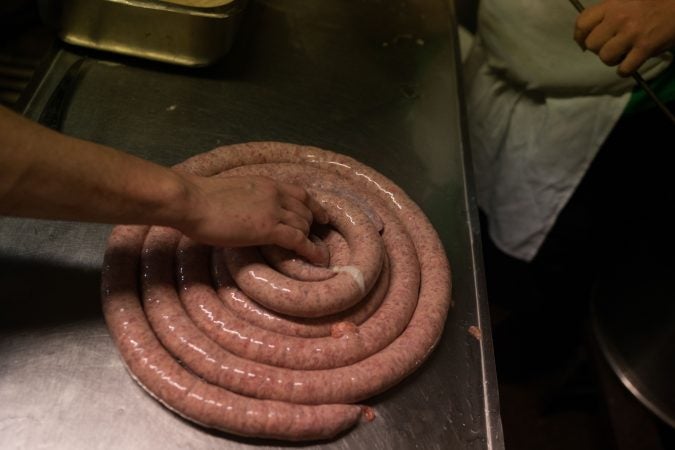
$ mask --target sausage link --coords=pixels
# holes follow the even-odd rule
[[[389,287],[390,275],[389,260],[385,252],[381,273],[375,285],[361,302],[344,312],[317,318],[300,318],[281,315],[254,302],[236,288],[236,286],[223,262],[223,252],[215,251],[212,256],[213,262],[213,274],[218,296],[225,306],[237,317],[257,327],[285,335],[309,338],[329,336],[334,324],[340,322],[349,322],[359,325],[369,318],[379,307],[384,299]]]
[[[391,379],[376,379],[369,375],[383,364],[377,359],[329,370],[290,370],[262,364],[236,356],[221,347],[201,332],[187,316],[180,303],[174,278],[174,255],[180,235],[177,231],[166,228],[153,227],[147,237],[142,254],[143,303],[148,319],[159,339],[171,353],[206,381],[244,395],[308,404],[350,402],[359,401],[369,397],[380,391],[383,385],[393,385],[399,381],[402,367],[394,360]],[[379,309],[378,314],[384,315],[388,314]],[[200,245],[186,251],[198,250]]]
[[[275,314],[245,296],[231,279],[222,260],[223,250],[200,246],[168,228],[152,227],[149,233],[147,227],[116,227],[110,237],[103,270],[102,295],[105,318],[115,342],[133,378],[153,396],[174,411],[192,421],[240,435],[295,440],[330,438],[356,424],[365,411],[376,417],[370,408],[351,405],[389,389],[418,368],[427,358],[440,339],[451,302],[450,268],[440,239],[422,211],[397,185],[376,171],[351,158],[317,148],[278,143],[251,143],[222,147],[184,161],[174,169],[205,176],[260,175],[302,185],[314,196],[320,190],[339,194],[340,199],[331,199],[329,203],[352,202],[370,218],[376,233],[369,239],[382,239],[384,271],[374,282],[369,299],[378,288],[387,292],[381,300],[370,300],[376,307],[368,306],[365,300],[340,313],[308,319]],[[279,263],[274,264],[285,274],[302,273],[300,277],[319,277],[316,287],[337,277],[299,263]],[[328,244],[331,265],[343,265],[341,258],[352,258],[354,238],[349,246]],[[266,259],[275,259],[276,250],[267,249],[262,252]],[[250,317],[269,314],[273,319],[257,321]],[[274,280],[281,275],[268,272]]]
[[[138,299],[139,293],[137,284],[140,250],[147,228],[118,226],[111,234],[104,260],[104,269],[102,275],[102,303],[105,317],[113,339],[132,377],[148,392],[168,408],[182,416],[202,425],[239,435],[290,440],[305,440],[330,438],[355,425],[361,414],[361,408],[354,405],[327,405],[311,406],[243,397],[203,381],[180,366],[164,349],[149,326]]]
[[[374,284],[381,270],[383,255],[382,243],[377,230],[365,213],[346,200],[324,192],[319,192],[314,195],[317,200],[326,206],[331,222],[346,239],[352,252],[349,265],[332,267],[338,274],[322,282],[300,281],[284,276],[268,266],[254,247],[224,249],[226,264],[238,287],[251,298],[268,308],[283,314],[299,317],[317,317],[344,311],[361,300]]]
[[[370,318],[359,327],[359,332],[337,339],[329,337],[309,339],[283,335],[256,327],[232,314],[224,307],[213,287],[208,268],[209,257],[208,248],[194,243],[185,237],[179,249],[178,266],[181,274],[179,291],[184,307],[197,326],[221,346],[240,356],[260,362],[287,368],[313,370],[337,367],[354,363],[382,349],[403,331],[416,305],[419,282],[419,272],[391,262],[389,291],[396,294],[385,296],[381,306]],[[417,266],[414,248],[403,233],[398,235],[396,226],[391,225],[384,234],[386,250],[400,255]],[[237,293],[236,286],[229,286],[230,294],[222,294],[226,297]]]

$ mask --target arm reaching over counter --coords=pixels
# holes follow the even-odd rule
[[[314,220],[326,223],[327,213],[303,188],[262,177],[201,177],[183,173],[105,146],[67,136],[48,129],[0,106],[0,215],[119,224],[141,224],[169,226],[202,243],[230,247],[273,244],[292,250],[312,261],[320,260],[320,250],[308,237],[309,227]]]
[[[604,63],[611,66],[618,65],[618,73],[622,76],[628,76],[634,72],[649,58],[675,47],[675,0],[606,0],[587,8],[577,17],[574,38],[579,45],[596,53]]]

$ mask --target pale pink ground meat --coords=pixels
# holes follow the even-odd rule
[[[204,176],[256,174],[302,185],[316,198],[323,198],[326,205],[341,204],[331,214],[331,228],[316,231],[330,255],[327,267],[313,267],[289,254],[272,249],[247,249],[235,251],[199,245],[172,229],[160,227],[117,226],[111,234],[105,256],[102,285],[103,312],[114,341],[132,377],[154,397],[176,413],[197,423],[238,435],[289,440],[329,439],[362,421],[370,422],[377,416],[372,408],[358,404],[398,383],[421,365],[439,341],[451,302],[450,268],[441,242],[426,216],[399,187],[376,171],[349,157],[320,149],[274,142],[264,142],[225,146],[189,159],[175,168]],[[337,210],[348,210],[351,220],[347,223]]]

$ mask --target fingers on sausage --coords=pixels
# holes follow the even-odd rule
[[[450,268],[440,239],[424,214],[397,185],[375,171],[346,156],[314,148],[276,143],[253,143],[225,147],[188,159],[175,168],[204,176],[259,175],[302,186],[329,213],[331,225],[312,230],[323,239],[328,267],[315,267],[289,254],[270,249],[244,251],[243,266],[226,262],[227,250],[210,248],[194,243],[170,228],[116,227],[111,234],[105,258],[102,282],[103,312],[118,350],[134,380],[168,408],[197,423],[240,435],[295,440],[330,438],[355,425],[363,415],[370,420],[376,416],[371,408],[354,405],[395,385],[419,367],[438,343],[451,302]],[[266,279],[266,294],[240,286],[243,277]],[[290,301],[277,292],[286,289],[302,292]],[[328,294],[338,293],[339,301]]]

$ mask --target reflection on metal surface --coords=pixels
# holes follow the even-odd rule
[[[209,8],[220,7],[227,4],[231,3],[235,0],[159,0],[164,2],[198,8]]]
[[[76,85],[63,115],[62,132],[121,149],[167,166],[225,143],[271,140],[313,145],[351,155],[392,179],[419,204],[437,229],[452,264],[454,305],[436,351],[408,381],[369,401],[378,418],[335,440],[302,447],[319,450],[460,449],[503,449],[497,388],[478,237],[478,223],[463,125],[452,3],[439,0],[345,2],[341,0],[251,0],[232,49],[222,61],[208,68],[188,70],[129,58],[115,58],[116,65],[105,64],[103,53],[86,54],[93,62]],[[95,441],[98,448],[151,449],[217,448],[236,449],[279,449],[278,442],[247,440],[194,427],[153,400],[128,376],[107,332],[100,313],[98,277],[108,226],[0,218],[0,280],[4,282],[0,309],[0,422],[13,432],[0,434],[0,448],[90,449]],[[23,111],[36,121],[69,68],[86,52],[68,47],[57,53]],[[481,341],[466,332],[472,324],[482,329]],[[394,39],[406,33],[415,39]]]
[[[57,27],[60,38],[70,44],[163,62],[189,66],[202,66],[214,63],[228,52],[232,44],[235,31],[247,0],[211,0],[209,2],[144,0],[47,0],[42,2],[41,12],[45,20]]]
[[[86,58],[80,58],[70,66],[52,93],[43,110],[38,121],[42,124],[55,130],[60,131],[64,120],[64,115],[68,108],[68,105],[78,83],[82,78],[93,61]]]
[[[671,427],[675,427],[675,336],[675,290],[672,283],[673,277],[672,269],[656,268],[650,271],[642,269],[607,280],[597,286],[594,295],[592,321],[594,334],[600,348],[613,370],[627,389],[648,409]]]

